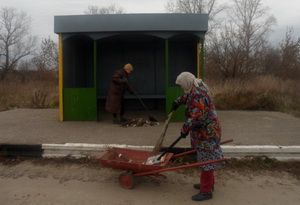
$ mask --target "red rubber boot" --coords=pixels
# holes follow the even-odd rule
[[[212,191],[214,183],[214,171],[212,170],[208,171],[202,171],[201,174],[200,193],[196,194],[197,195],[192,196],[192,200],[197,201],[201,201],[208,200],[212,198]]]

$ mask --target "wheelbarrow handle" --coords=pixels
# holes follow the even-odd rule
[[[144,172],[134,173],[134,176],[142,176],[155,175],[164,172],[170,171],[174,171],[182,169],[190,168],[195,167],[201,167],[206,165],[219,163],[225,161],[225,158],[220,158],[222,159],[215,160],[211,160],[203,162],[198,162],[184,165],[172,167],[163,168],[149,171]]]
[[[162,157],[167,153],[171,150],[169,149],[171,149],[183,138],[180,136],[165,150],[157,159],[160,160],[161,158]]]
[[[198,151],[195,149],[188,151],[177,154],[176,154],[172,157],[175,158],[181,157],[187,155],[196,153]],[[233,139],[228,139],[230,140],[227,140],[220,142],[220,146],[221,145],[228,143],[233,142]]]

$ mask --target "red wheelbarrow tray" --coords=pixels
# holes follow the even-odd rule
[[[137,173],[151,171],[155,170],[160,169],[167,166],[169,162],[173,155],[173,153],[168,153],[164,156],[164,160],[160,163],[151,165],[146,165],[145,163],[149,157],[153,156],[153,153],[148,151],[119,148],[113,148],[109,150],[100,158],[100,162],[103,166],[112,168],[117,169],[131,171],[134,173]]]
[[[137,150],[128,149],[122,148],[112,148],[107,151],[103,156],[99,158],[100,162],[103,166],[122,170],[131,171],[134,176],[142,176],[153,175],[158,174],[162,172],[171,171],[188,168],[206,165],[220,162],[226,159],[212,160],[204,162],[199,162],[172,167],[167,165],[170,165],[170,160],[173,158],[180,157],[186,154],[190,154],[190,151],[176,155],[172,153],[166,153],[162,162],[157,164],[149,165],[145,164],[145,163],[149,157],[153,156],[153,153],[149,151]]]

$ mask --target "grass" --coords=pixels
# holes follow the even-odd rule
[[[17,108],[53,108],[58,106],[58,89],[56,81],[56,74],[52,71],[20,71],[18,72],[10,73],[4,80],[0,81],[0,111]]]
[[[277,111],[289,113],[294,115],[300,118],[300,83],[296,80],[284,80],[280,78],[269,75],[264,76],[258,76],[246,79],[229,80],[221,82],[208,82],[210,86],[210,90],[214,100],[217,109],[224,110],[258,110]]]

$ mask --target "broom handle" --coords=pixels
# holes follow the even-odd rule
[[[169,113],[168,116],[168,117],[164,124],[163,130],[159,138],[156,143],[155,147],[153,149],[153,153],[155,153],[159,152],[160,149],[164,139],[168,126],[173,114],[173,111]]]
[[[166,150],[156,159],[159,160],[160,160],[162,156],[163,156],[167,153],[168,153],[170,149],[174,147],[182,138],[180,135],[167,149],[168,150]]]
[[[142,100],[139,95],[135,92],[134,91],[134,96],[138,99],[141,104],[146,111],[149,112],[149,109],[148,108]]]

